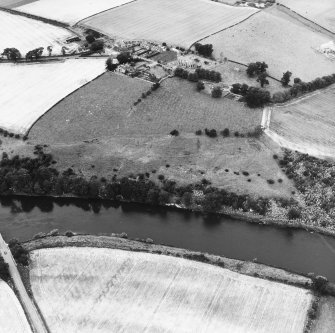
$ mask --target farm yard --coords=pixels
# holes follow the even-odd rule
[[[323,43],[329,42],[329,36],[324,35],[301,23],[290,16],[279,10],[275,6],[263,11],[234,27],[218,33],[208,38],[203,39],[201,43],[208,43],[213,44],[214,51],[213,54],[217,59],[222,51],[225,57],[244,63],[248,63],[258,61],[265,61],[269,66],[268,70],[269,74],[279,79],[282,77],[283,72],[288,70],[292,72],[294,77],[298,77],[305,81],[310,81],[318,77],[334,73],[334,63],[329,59],[312,48],[318,49]]]
[[[199,39],[240,22],[253,14],[257,13],[258,10],[253,8],[239,8],[205,0],[161,0],[158,2],[155,0],[139,0],[122,7],[115,8],[82,21],[81,24],[108,35],[112,37],[118,37],[128,39],[143,39],[188,47]],[[200,15],[204,18],[199,20]]]
[[[251,110],[240,103],[225,98],[215,99],[204,93],[196,93],[195,86],[187,81],[174,78],[165,80],[159,89],[144,99],[141,94],[149,90],[151,85],[145,81],[111,73],[106,74],[70,96],[57,105],[35,124],[30,133],[32,139],[50,142],[59,142],[70,143],[74,141],[81,141],[86,139],[110,137],[116,135],[125,135],[144,136],[161,134],[166,136],[175,128],[183,133],[193,132],[206,127],[221,130],[227,127],[232,131],[238,131],[242,133],[252,130],[261,123],[262,109]],[[133,105],[139,98],[143,99],[138,105]]]
[[[299,100],[289,103],[285,105],[272,108],[272,112],[270,126],[270,136],[272,135],[276,141],[285,147],[313,155],[319,157],[335,157],[335,116],[333,111],[335,103],[335,86],[333,85],[326,89],[318,91],[311,95],[303,97]]]
[[[21,305],[12,289],[5,282],[0,279],[0,305],[1,303],[0,312],[0,333],[32,333],[31,329]]]
[[[311,295],[303,289],[238,274],[222,268],[183,259],[160,255],[111,249],[91,248],[55,248],[36,250],[31,253],[32,260],[30,277],[33,293],[38,305],[52,332],[112,332],[129,331],[144,332],[145,330],[171,332],[217,331],[238,332],[275,332],[296,333],[303,332],[307,311],[311,301]]]
[[[88,0],[39,0],[37,1],[27,1],[27,4],[20,5],[20,3],[16,4],[15,10],[39,16],[73,25],[79,21],[106,10],[126,4],[134,0],[98,0],[94,1]]]
[[[104,59],[73,59],[75,60],[56,61],[51,63],[23,64],[0,64],[0,77],[6,78],[0,98],[0,128],[16,134],[25,134],[37,119],[63,98],[78,88],[92,80],[105,71],[104,64]]]
[[[329,30],[335,33],[335,8],[334,1],[332,0],[313,1],[307,0],[279,0],[277,2],[286,6],[297,13],[307,18]]]
[[[74,35],[72,33],[65,29],[48,24],[21,16],[15,15],[0,11],[0,28],[1,32],[0,47],[0,54],[6,48],[13,47],[19,50],[23,58],[27,52],[35,48],[44,47],[44,55],[48,54],[47,49],[48,45],[53,47],[52,54],[61,54],[61,50],[63,46],[73,48],[73,45],[65,43],[66,39]]]

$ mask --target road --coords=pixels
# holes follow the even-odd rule
[[[23,307],[28,318],[27,318],[33,328],[34,332],[39,333],[46,333],[48,332],[40,315],[32,300],[30,298],[27,292],[23,283],[15,262],[14,258],[12,257],[11,252],[8,246],[5,242],[0,233],[0,253],[4,259],[4,260],[9,266],[9,271],[13,281],[16,289],[19,295],[21,303]]]

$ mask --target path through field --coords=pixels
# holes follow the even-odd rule
[[[10,132],[25,134],[36,120],[63,98],[78,88],[89,82],[105,71],[105,59],[82,59],[77,59],[45,63],[19,64],[0,64],[0,77],[5,78],[5,83],[1,90],[0,101],[0,127]]]
[[[55,248],[32,251],[31,282],[34,296],[52,332],[158,332],[220,332],[239,333],[243,332],[302,333],[311,296],[306,290],[238,274],[222,268],[183,259],[145,253],[96,248]]]

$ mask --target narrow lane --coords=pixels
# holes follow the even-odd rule
[[[20,297],[21,303],[25,311],[28,316],[28,320],[33,327],[34,332],[39,333],[46,333],[48,332],[38,311],[35,306],[33,302],[30,298],[25,288],[18,270],[14,259],[11,254],[11,252],[8,246],[3,239],[0,232],[0,253],[4,259],[6,263],[8,263],[9,267],[9,271],[14,283],[15,287],[18,292]]]

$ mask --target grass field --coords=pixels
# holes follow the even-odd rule
[[[23,310],[12,289],[5,282],[0,279],[0,333],[30,333],[32,332]]]
[[[39,64],[0,64],[0,76],[7,79],[3,87],[0,96],[0,127],[14,133],[24,134],[39,117],[60,100],[70,93],[104,72],[104,59],[75,59],[51,63]]]
[[[332,333],[334,332],[335,322],[335,298],[333,297],[324,297],[321,299],[320,306],[319,315],[316,321],[315,326],[312,330],[313,333]]]
[[[17,4],[15,9],[27,13],[67,23],[73,25],[79,21],[93,15],[108,9],[123,5],[134,0],[97,0],[93,1],[89,0],[40,0],[17,6],[20,4]]]
[[[21,16],[15,15],[0,11],[0,29],[1,33],[0,46],[0,54],[5,48],[14,47],[18,49],[24,57],[27,52],[38,47],[44,47],[44,55],[48,54],[47,49],[48,45],[53,47],[53,54],[61,54],[61,50],[62,46],[67,46],[65,40],[69,37],[74,36],[71,32],[65,29],[31,19]]]
[[[106,74],[70,96],[50,110],[31,130],[30,135],[32,139],[42,139],[48,142],[62,142],[66,143],[88,139],[109,137],[116,135],[126,135],[143,136],[163,134],[167,135],[175,128],[182,132],[194,132],[198,129],[211,128],[222,130],[227,126],[232,131],[238,130],[242,133],[252,130],[261,123],[262,109],[250,110],[242,104],[228,99],[215,99],[204,93],[196,93],[194,85],[187,81],[173,78],[164,81],[161,87],[136,106],[132,105],[145,92],[150,88],[150,84],[142,80],[135,79],[111,73]]]
[[[245,19],[258,10],[251,8],[239,8],[221,4],[205,0],[161,0],[158,2],[155,0],[138,0],[128,5],[110,10],[83,21],[82,24],[91,27],[108,35],[128,39],[144,39],[187,47],[198,40],[208,35],[235,24]]]
[[[280,0],[276,2],[284,5],[288,7],[299,14],[307,18],[329,30],[335,33],[335,4],[333,0],[312,1],[310,0]]]
[[[218,58],[222,51],[225,57],[244,63],[248,63],[258,61],[264,61],[269,65],[268,72],[273,76],[280,79],[285,71],[289,70],[293,73],[293,77],[299,77],[303,80],[308,81],[324,75],[328,75],[334,73],[334,63],[323,55],[313,49],[329,41],[329,37],[313,30],[275,7],[270,8],[261,12],[242,23],[234,27],[214,35],[201,41],[203,43],[211,43],[214,47],[214,56]]]
[[[335,115],[333,110],[335,103],[335,84],[327,89],[319,91],[309,96],[301,98],[301,99],[283,106],[278,106],[273,108],[271,117],[270,130],[279,135],[279,139],[283,140],[283,145],[289,148],[311,154],[311,155],[323,157],[326,156],[335,156]]]
[[[87,248],[56,248],[32,251],[32,264],[30,274],[32,289],[38,305],[52,332],[175,332],[249,332],[296,333],[303,332],[306,315],[312,296],[303,289],[242,275],[217,267],[187,260],[160,255],[109,249]]]

